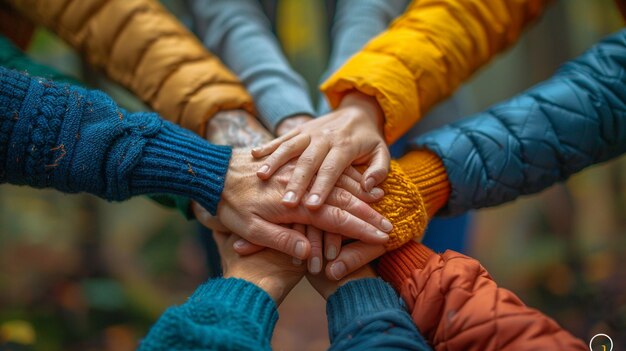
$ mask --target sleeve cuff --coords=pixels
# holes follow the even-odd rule
[[[146,194],[161,194],[178,195],[190,198],[198,202],[214,216],[216,213],[231,155],[231,148],[211,144],[189,131],[183,129],[168,122],[163,122],[163,126],[155,136],[149,139],[144,148],[140,160],[132,173],[130,187],[135,195]]]
[[[354,56],[343,66],[321,85],[321,89],[328,99],[331,106],[335,109],[347,93],[357,90],[362,93],[376,98],[385,116],[384,133],[387,143],[391,144],[406,132],[421,117],[421,113],[416,83],[411,79],[412,75],[399,60],[391,56],[373,52],[361,51]],[[375,66],[371,62],[376,62]]]
[[[389,285],[379,278],[365,278],[351,281],[342,286],[333,294],[328,298],[327,307],[327,312],[329,328],[329,335],[332,341],[345,328],[356,319],[360,317],[368,316],[374,313],[392,309],[396,309],[403,310],[404,308],[399,297],[393,289]]]
[[[403,171],[417,187],[424,201],[428,217],[431,218],[436,214],[438,210],[445,206],[448,200],[451,191],[450,186],[444,165],[440,158],[435,154],[427,150],[416,150],[408,153],[399,159],[397,161]]]
[[[424,245],[414,241],[410,241],[401,247],[382,256],[378,261],[377,270],[382,279],[388,282],[399,292],[405,280],[409,278],[416,269],[423,269],[427,261],[436,253]]]
[[[277,306],[270,296],[263,290],[255,285],[242,279],[234,278],[220,278],[210,280],[198,287],[189,300],[200,302],[204,300],[219,301],[234,311],[239,311],[249,316],[251,320],[254,320],[264,327],[264,338],[270,339],[274,329],[278,316]]]

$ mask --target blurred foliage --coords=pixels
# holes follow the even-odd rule
[[[166,210],[141,197],[121,204],[109,204],[86,195],[70,195],[3,185],[0,192],[0,350],[132,350],[166,306],[182,302],[207,275],[204,254],[195,227],[173,211]],[[626,159],[622,159],[580,173],[564,185],[558,185],[539,195],[529,197],[501,207],[477,212],[474,216],[469,253],[479,259],[501,285],[518,293],[528,304],[545,312],[577,336],[587,340],[597,332],[608,333],[618,345],[626,345],[626,274],[621,269],[626,263]],[[470,110],[476,111],[516,93],[549,76],[560,63],[579,54],[600,38],[621,26],[622,22],[611,0],[560,0],[517,45],[482,72],[464,88]],[[301,283],[281,306],[281,316],[274,341],[277,348],[287,350],[323,350],[327,345],[324,301],[305,283]],[[284,19],[282,31],[289,57],[314,88],[329,46],[317,20],[322,21],[324,8],[314,1],[291,1],[280,9],[280,16],[288,16],[293,10],[309,15],[308,34],[301,33],[301,21]],[[144,105],[122,89],[87,67],[76,54],[47,31],[38,29],[29,50],[32,57],[107,91],[119,102],[131,110],[145,109]],[[182,10],[182,1],[166,1],[172,10]],[[305,36],[310,43],[294,45],[295,39]]]

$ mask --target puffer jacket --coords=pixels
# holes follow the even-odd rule
[[[511,291],[498,287],[489,274],[476,260],[449,250],[439,256],[423,245],[415,242],[409,242],[402,247],[383,256],[378,264],[378,271],[382,278],[391,283],[405,301],[414,321],[422,334],[435,350],[449,350],[482,351],[497,350],[502,351],[561,350],[565,351],[588,350],[587,345],[564,330],[553,320],[537,310],[528,307]]]
[[[475,71],[516,41],[525,27],[540,15],[551,0],[414,0],[402,16],[392,23],[388,30],[372,40],[320,86],[333,108],[337,107],[346,93],[356,90],[376,98],[385,115],[384,132],[388,143],[394,142],[425,114],[435,104],[448,96]]]
[[[494,106],[486,111],[421,136],[410,144],[416,148],[427,148],[439,156],[443,161],[451,188],[451,192],[444,213],[455,215],[471,209],[497,205],[512,200],[521,195],[537,192],[593,164],[608,160],[626,152],[626,28],[597,44],[578,58],[562,66],[554,76],[512,99]]]
[[[215,57],[205,50],[201,43],[175,18],[155,0],[4,0],[27,18],[52,30],[85,56],[92,65],[102,69],[114,80],[126,87],[164,117],[198,133],[203,135],[206,122],[216,112],[226,109],[245,109],[253,113],[252,100],[239,80]]]

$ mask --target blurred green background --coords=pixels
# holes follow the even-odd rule
[[[1,185],[0,190],[0,328],[0,350],[131,350],[168,305],[182,302],[209,273],[194,225],[172,211],[164,209],[143,198],[117,204],[110,204],[86,195],[64,195],[56,192]],[[528,304],[551,316],[575,335],[586,340],[600,332],[611,335],[618,348],[626,348],[626,218],[626,157],[592,168],[538,195],[524,198],[508,205],[476,212],[472,215],[469,254],[481,261],[500,285],[514,291]],[[623,23],[612,0],[558,0],[517,45],[492,63],[463,88],[463,96],[472,111],[478,111],[547,78],[563,61],[578,55],[600,38],[620,28]],[[298,0],[283,8],[282,17],[297,12],[308,14],[305,21],[285,20],[281,37],[293,63],[314,88],[324,66],[327,53],[323,0]],[[276,350],[322,350],[328,345],[324,301],[304,282],[299,285],[281,307],[274,342]],[[120,103],[133,110],[145,108],[142,103],[83,64],[79,57],[47,31],[38,29],[28,51],[36,60],[56,67],[112,94]],[[183,2],[174,0],[165,2],[174,12],[181,13]],[[307,45],[294,45],[294,32]]]

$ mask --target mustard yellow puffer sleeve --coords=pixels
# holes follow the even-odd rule
[[[385,115],[384,133],[388,143],[394,142],[425,114],[433,105],[449,95],[466,79],[495,55],[516,41],[524,27],[539,15],[551,0],[414,0],[404,14],[391,24],[388,30],[372,40],[320,86],[333,107],[337,107],[346,93],[356,90],[376,98]]]
[[[18,11],[36,23],[48,27],[85,56],[92,65],[102,69],[114,80],[126,87],[164,117],[202,135],[207,121],[216,112],[226,109],[243,109],[253,112],[252,100],[239,80],[214,56],[207,52],[199,41],[175,18],[155,0],[6,0]]]
[[[398,248],[410,240],[421,240],[429,220],[447,201],[450,192],[450,188],[442,161],[435,154],[426,150],[417,150],[409,153],[396,161],[391,161],[388,177],[380,186],[385,192],[384,198],[379,202],[372,204],[372,208],[379,212],[391,221],[394,227],[390,235],[390,239],[385,246],[388,251]]]

